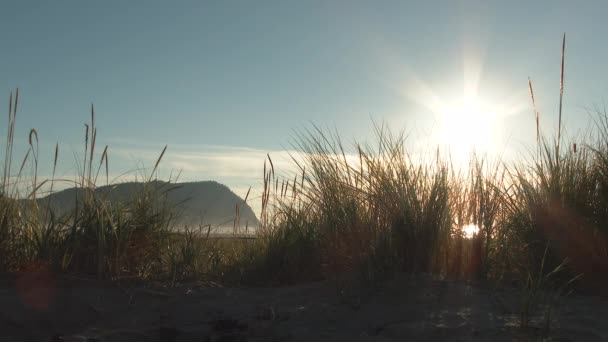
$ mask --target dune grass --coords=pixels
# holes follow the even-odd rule
[[[448,156],[436,152],[413,156],[406,149],[406,137],[381,126],[375,126],[376,142],[372,145],[353,144],[349,150],[336,134],[317,129],[300,133],[296,147],[300,154],[292,157],[299,172],[284,179],[278,176],[269,155],[264,167],[261,224],[253,241],[228,242],[209,241],[207,228],[191,227],[180,235],[172,231],[172,221],[178,211],[162,201],[167,192],[155,187],[154,174],[165,152],[161,152],[143,190],[125,204],[111,203],[94,191],[97,182],[108,175],[108,146],[96,155],[96,130],[92,108],[90,122],[86,126],[82,167],[74,184],[78,188],[76,205],[68,214],[56,215],[48,202],[36,201],[43,183],[54,187],[55,178],[39,181],[35,173],[25,178],[22,171],[30,162],[37,171],[37,130],[29,134],[29,149],[15,174],[12,170],[14,128],[18,99],[18,94],[11,101],[0,204],[0,268],[6,271],[45,267],[58,271],[86,273],[105,278],[127,277],[181,279],[206,278],[218,281],[289,283],[326,278],[345,273],[355,273],[371,284],[396,272],[433,274],[443,277],[518,282],[523,286],[538,273],[549,273],[559,267],[564,281],[583,273],[582,282],[593,287],[600,288],[605,280],[597,274],[608,269],[608,122],[606,114],[598,115],[596,130],[574,148],[559,152],[556,142],[540,139],[539,153],[513,165],[473,155],[467,169],[455,167]],[[476,236],[465,236],[462,228],[470,223],[480,228]],[[30,183],[28,194],[21,194],[23,183]],[[57,167],[58,147],[53,169]]]
[[[55,213],[49,201],[38,201],[39,189],[45,184],[49,184],[51,192],[56,181],[55,176],[59,151],[56,146],[52,178],[38,183],[37,176],[38,152],[36,131],[32,129],[29,139],[30,148],[26,154],[16,175],[12,173],[12,151],[14,143],[14,127],[18,101],[18,90],[14,99],[11,93],[3,181],[0,196],[0,253],[3,257],[0,266],[3,271],[38,270],[42,269],[60,272],[71,272],[95,275],[100,278],[133,277],[147,278],[158,273],[165,273],[167,255],[163,253],[169,240],[173,209],[167,206],[162,197],[167,194],[155,188],[152,178],[164,154],[163,150],[143,190],[128,203],[122,204],[111,203],[100,194],[94,192],[100,172],[104,167],[107,180],[108,170],[108,149],[106,145],[99,157],[99,161],[95,160],[97,131],[94,120],[94,111],[91,107],[91,121],[86,125],[83,163],[76,181],[69,183],[77,188],[75,205],[73,209],[62,215]],[[33,164],[32,186],[24,186],[22,171],[27,164]],[[22,195],[25,188],[28,193]]]

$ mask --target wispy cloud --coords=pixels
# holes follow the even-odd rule
[[[296,155],[295,151],[281,150],[266,150],[243,147],[212,145],[191,145],[169,144],[159,168],[163,173],[169,171],[182,171],[182,177],[199,179],[204,178],[216,178],[220,177],[249,179],[262,177],[263,164],[269,154],[276,167],[286,171],[292,166],[290,155]],[[145,165],[146,169],[151,169],[158,158],[163,147],[157,144],[130,142],[128,144],[112,143],[110,149],[110,155],[121,160],[121,163],[129,161]]]
[[[298,156],[297,152],[288,150],[258,149],[246,147],[214,145],[203,145],[169,144],[166,152],[158,168],[158,178],[166,180],[179,176],[178,181],[191,181],[214,180],[226,185],[239,196],[244,196],[251,186],[250,204],[258,214],[259,205],[257,201],[261,194],[263,185],[263,165],[269,154],[278,174],[290,175],[297,170],[291,156]],[[115,173],[118,169],[127,173],[118,178],[119,182],[133,179],[133,173],[141,175],[149,175],[164,146],[157,143],[124,139],[110,139],[108,143],[111,168]],[[126,171],[137,170],[133,172]]]

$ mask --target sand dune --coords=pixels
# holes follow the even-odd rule
[[[537,341],[543,339],[538,328],[523,330],[518,327],[518,297],[516,291],[495,290],[462,282],[434,280],[428,277],[404,277],[391,281],[372,291],[361,288],[338,286],[338,282],[330,281],[281,288],[224,288],[206,284],[188,284],[170,288],[157,284],[131,284],[52,276],[48,274],[2,275],[0,284],[0,341],[437,341]],[[608,339],[608,327],[605,323],[608,316],[607,299],[572,295],[562,301],[550,334],[553,341],[603,341]]]

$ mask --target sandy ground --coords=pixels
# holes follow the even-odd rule
[[[46,274],[0,275],[0,341],[289,341],[542,341],[539,329],[518,329],[518,296],[515,291],[497,290],[460,282],[434,280],[429,277],[400,277],[373,291],[339,286],[337,282],[330,281],[278,288],[223,288],[200,284],[190,284],[169,288],[156,284],[139,284],[113,283],[66,277],[56,277]],[[561,301],[549,339],[555,341],[608,341],[608,299],[572,295]]]

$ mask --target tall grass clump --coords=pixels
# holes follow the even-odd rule
[[[0,188],[0,256],[0,270],[11,270],[19,268],[24,260],[28,260],[31,256],[31,245],[26,242],[32,238],[32,228],[22,214],[23,209],[17,198],[18,194],[18,186],[21,180],[21,172],[27,161],[27,156],[23,160],[21,169],[18,176],[13,176],[11,172],[12,166],[15,127],[16,117],[19,100],[19,90],[17,89],[13,95],[12,91],[9,98],[8,120],[4,156],[4,162],[1,187]]]
[[[562,116],[564,85],[565,34],[562,43],[558,127],[556,138],[552,140],[539,133],[538,121],[539,113],[536,107],[531,81],[529,86],[537,124],[537,154],[510,167],[504,199],[507,215],[504,220],[503,239],[512,250],[504,260],[510,262],[507,268],[522,275],[518,278],[526,283],[530,279],[546,277],[549,273],[563,283],[582,275],[583,282],[597,289],[605,282],[603,274],[608,270],[607,209],[608,205],[606,193],[606,165],[608,131],[606,113],[597,112],[596,128],[579,140],[565,141],[562,126]],[[554,274],[556,269],[560,270],[559,274]]]
[[[498,159],[472,154],[468,167],[464,168],[458,168],[452,167],[452,181],[449,189],[453,193],[451,206],[454,230],[448,241],[449,245],[444,254],[446,259],[445,263],[447,267],[446,274],[452,277],[460,278],[497,279],[503,274],[501,263],[504,251],[504,232],[502,225],[505,214],[504,198],[505,194],[505,179],[507,170],[505,164]],[[474,234],[464,231],[465,226],[473,227],[478,230]]]
[[[44,202],[50,214],[45,223],[47,227],[41,227],[44,235],[51,229],[60,231],[61,244],[59,253],[50,259],[53,268],[66,271],[96,274],[99,278],[130,276],[147,277],[160,270],[163,243],[167,236],[172,217],[170,211],[163,200],[163,193],[152,180],[152,175],[147,179],[141,191],[132,195],[126,203],[113,203],[106,198],[108,194],[96,191],[98,177],[101,169],[105,166],[106,184],[108,180],[108,146],[104,148],[98,162],[94,161],[97,137],[94,110],[91,106],[91,122],[85,125],[85,138],[83,162],[79,177],[74,183],[74,207],[60,214],[55,213],[50,199]],[[152,172],[153,175],[166,150],[163,150]]]
[[[371,282],[382,279],[397,271],[409,273],[433,273],[447,275],[450,269],[454,236],[462,226],[475,220],[484,225],[490,242],[498,198],[493,186],[486,184],[485,175],[480,172],[475,187],[470,186],[478,195],[475,203],[462,198],[461,188],[469,188],[461,174],[455,172],[453,166],[438,154],[430,158],[409,155],[405,148],[406,140],[404,134],[394,134],[384,126],[376,126],[376,146],[354,145],[353,151],[347,150],[337,134],[329,134],[317,128],[300,134],[296,146],[301,153],[292,157],[300,172],[288,181],[275,181],[273,168],[266,172],[261,234],[260,240],[264,241],[265,265],[277,274],[293,272],[295,265],[308,272],[297,272],[298,277],[328,277],[336,274],[354,272]],[[483,214],[474,215],[473,211],[481,206]]]
[[[542,146],[540,159],[534,159],[531,163],[514,166],[510,170],[511,181],[510,196],[505,197],[505,202],[509,210],[509,214],[505,221],[510,246],[519,249],[511,254],[519,260],[509,268],[525,273],[537,274],[542,261],[544,272],[550,272],[566,261],[568,266],[564,276],[571,277],[584,273],[583,279],[594,282],[604,277],[597,277],[598,273],[608,271],[608,244],[606,238],[608,223],[606,215],[607,200],[605,188],[606,182],[606,149],[600,141],[605,138],[606,131],[599,131],[599,141],[594,143],[586,143],[575,151],[573,148],[556,155],[557,149],[545,141]]]
[[[430,160],[422,158],[416,160],[405,151],[405,139],[403,135],[395,136],[388,130],[377,130],[379,145],[378,154],[369,149],[361,154],[367,171],[366,179],[368,183],[365,187],[367,200],[366,206],[370,209],[371,217],[376,219],[376,225],[379,232],[390,234],[391,248],[402,271],[412,273],[425,272],[423,273],[440,272],[445,268],[440,257],[442,251],[446,249],[453,227],[453,221],[451,206],[454,193],[452,194],[450,165],[441,159],[439,154]]]
[[[60,147],[56,146],[52,175],[50,179],[38,181],[38,132],[32,128],[29,137],[29,148],[21,164],[18,172],[14,175],[12,164],[15,126],[18,100],[18,90],[9,100],[9,116],[0,201],[0,264],[0,270],[11,271],[30,269],[46,269],[51,271],[84,273],[106,278],[132,276],[145,278],[165,274],[168,267],[165,251],[171,247],[169,238],[174,212],[164,199],[170,188],[160,188],[153,178],[165,151],[162,152],[141,191],[130,196],[128,202],[114,203],[107,199],[107,193],[96,191],[99,176],[105,171],[105,180],[108,185],[108,146],[104,148],[100,156],[96,154],[97,131],[94,110],[91,106],[91,121],[85,125],[84,153],[78,178],[67,183],[73,186],[74,208],[55,208],[50,197],[39,198],[40,188],[49,184],[51,193],[57,182],[64,181],[55,179]],[[22,174],[29,164],[32,168],[31,185]]]

